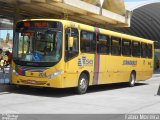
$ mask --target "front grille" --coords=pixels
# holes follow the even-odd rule
[[[25,84],[38,85],[44,85],[48,82],[46,81],[40,81],[28,80],[21,80],[20,79],[21,83]]]

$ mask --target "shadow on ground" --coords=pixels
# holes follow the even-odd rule
[[[2,85],[1,83],[0,88],[0,94],[6,92],[5,94],[8,93],[8,94],[12,93],[28,95],[38,96],[47,97],[64,97],[78,95],[75,92],[75,88],[64,89],[60,89],[44,88],[34,88],[26,86],[21,87],[17,88],[16,86],[10,85]],[[120,83],[121,84],[117,84],[103,85],[93,86],[89,87],[87,93],[92,93],[97,92],[108,91],[120,89],[127,88],[129,87],[128,84]],[[149,85],[147,84],[141,83],[137,83],[135,87],[140,86]]]

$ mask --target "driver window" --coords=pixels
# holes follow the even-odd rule
[[[79,36],[78,29],[74,28],[67,28],[65,32],[65,60],[67,61],[77,56],[78,55],[79,47]],[[73,37],[74,39],[73,43],[73,47],[71,49],[68,45],[69,39],[69,37]]]

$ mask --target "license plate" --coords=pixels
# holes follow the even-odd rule
[[[36,81],[34,80],[27,80],[27,83],[30,84],[36,84]]]

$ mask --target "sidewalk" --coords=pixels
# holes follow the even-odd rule
[[[160,77],[160,74],[153,74],[152,77]]]
[[[160,77],[160,70],[155,70],[153,74],[153,77]]]

